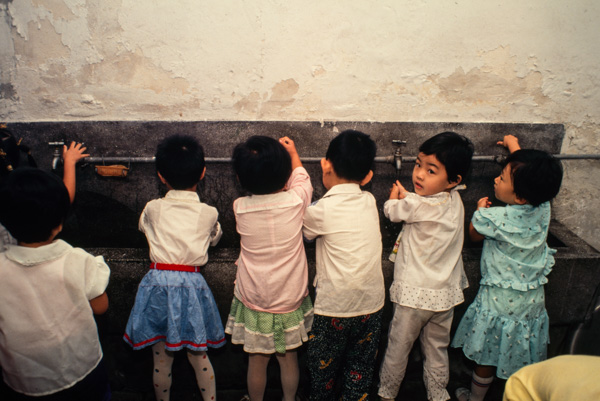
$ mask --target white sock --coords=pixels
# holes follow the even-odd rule
[[[494,376],[492,376],[485,378],[479,377],[474,371],[472,375],[471,388],[471,393],[468,401],[483,401],[484,398],[492,382],[493,382]]]

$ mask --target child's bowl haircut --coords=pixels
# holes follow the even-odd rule
[[[505,166],[510,164],[511,175],[514,191],[517,196],[525,200],[533,206],[537,206],[554,198],[559,193],[563,175],[563,170],[560,161],[551,155],[543,151],[531,149],[520,149],[509,155],[505,161]]]
[[[235,147],[232,158],[235,172],[242,187],[246,190],[253,194],[260,195],[269,194],[283,189],[289,178],[292,172],[292,167],[290,155],[284,147],[276,140],[272,138],[264,136],[253,136],[245,142],[239,144]]]
[[[458,175],[464,179],[470,168],[472,158],[474,151],[474,147],[471,141],[467,138],[451,131],[447,131],[436,135],[428,139],[419,147],[419,151],[427,155],[434,155],[445,167],[449,182],[458,182]]]
[[[190,136],[178,135],[174,135],[165,139],[158,145],[156,155],[156,169],[172,188],[178,190],[184,190],[192,187],[197,184],[200,180],[205,167],[204,151],[203,148],[196,139]]]
[[[374,160],[376,153],[376,144],[369,136],[359,131],[351,130],[346,130],[341,133],[331,141],[326,154],[326,159],[330,161],[336,174],[341,178],[359,182],[363,180],[372,169]]]
[[[28,167],[24,167],[15,170],[7,176],[0,190],[0,222],[18,242],[33,243],[45,241],[51,237],[52,231],[63,223],[69,210],[70,202],[68,191],[60,178],[42,170]]]

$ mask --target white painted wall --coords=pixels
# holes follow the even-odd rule
[[[509,122],[564,123],[567,133],[563,146],[564,153],[600,153],[599,125],[600,121],[600,3],[594,0],[489,0],[350,0],[256,1],[161,0],[0,0],[0,121],[133,120],[303,120]],[[600,249],[600,162],[568,161],[563,191],[554,204],[557,217],[590,243]]]

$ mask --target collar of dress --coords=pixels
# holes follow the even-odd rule
[[[35,248],[24,247],[17,245],[8,245],[5,254],[8,259],[25,266],[32,266],[59,258],[71,250],[72,246],[62,240],[56,240],[49,244]]]
[[[178,190],[169,190],[165,196],[165,199],[180,200],[190,202],[200,202],[200,199],[198,193],[194,191]]]
[[[344,184],[339,184],[334,186],[326,192],[323,198],[334,195],[343,194],[357,194],[362,192],[361,188],[360,188],[359,184],[353,183],[346,183]]]

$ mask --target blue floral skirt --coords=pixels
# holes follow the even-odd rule
[[[211,291],[201,273],[157,270],[150,270],[144,277],[140,283],[133,308],[126,326],[124,340],[137,350],[154,344],[158,342],[165,342],[165,348],[170,351],[176,351],[185,348],[195,351],[205,351],[208,347],[217,348],[225,344],[224,332],[218,309]]]
[[[522,367],[546,359],[549,340],[549,320],[545,307],[544,287],[540,287],[532,290],[524,291],[482,285],[473,303],[469,306],[458,327],[451,345],[455,347],[462,347],[465,356],[480,365],[497,366],[496,376],[505,379]]]

